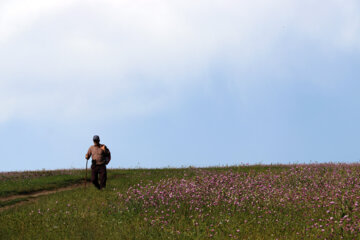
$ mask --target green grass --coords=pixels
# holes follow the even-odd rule
[[[29,194],[41,191],[47,190],[51,190],[60,188],[70,186],[75,184],[84,183],[85,177],[85,170],[63,170],[59,171],[58,170],[54,171],[48,171],[28,172],[24,172],[24,174],[18,173],[12,175],[8,174],[0,174],[0,198],[16,195],[25,194]],[[116,177],[122,172],[110,170],[108,174],[109,179]],[[87,181],[90,181],[91,170],[89,168],[87,175]]]
[[[0,212],[0,235],[2,239],[84,239],[106,239],[111,236],[121,237],[123,239],[128,239],[128,231],[123,231],[119,236],[118,226],[124,227],[123,224],[126,219],[118,213],[113,213],[109,214],[109,204],[114,204],[117,200],[117,192],[123,192],[131,186],[142,181],[158,181],[164,178],[178,176],[184,171],[180,170],[145,170],[138,169],[134,170],[108,170],[109,179],[107,189],[99,191],[89,184],[86,190],[82,187],[70,191],[62,192],[40,197],[38,201],[16,207]],[[43,178],[40,182],[36,179],[31,180],[30,186],[37,186],[36,190],[42,186],[47,186],[51,183],[46,183],[47,178]],[[1,192],[5,191],[0,187]],[[114,234],[110,233],[115,230]],[[63,184],[64,180],[59,186],[58,187]],[[8,193],[7,187],[5,190]]]
[[[146,170],[142,169],[126,170],[109,170],[109,178],[106,190],[99,191],[89,184],[87,190],[82,187],[41,197],[36,201],[29,202],[0,212],[0,239],[210,239],[314,239],[319,238],[338,239],[342,237],[348,240],[352,235],[335,228],[337,236],[329,232],[323,232],[319,229],[309,227],[309,218],[319,219],[328,217],[322,208],[312,209],[297,207],[293,204],[287,203],[280,207],[276,202],[253,202],[249,200],[249,204],[239,212],[234,208],[230,208],[225,204],[205,209],[200,213],[189,210],[189,202],[182,202],[180,207],[174,212],[169,212],[165,206],[157,208],[149,208],[136,201],[127,203],[118,194],[125,195],[129,187],[138,188],[138,184],[143,185],[150,183],[155,184],[166,179],[195,179],[199,172],[192,168],[184,169],[162,169]],[[207,168],[211,172],[225,173],[230,172],[243,173],[251,179],[256,178],[262,173],[273,175],[288,171],[290,166],[260,166],[248,166],[221,168]],[[58,178],[44,178],[40,181],[35,178],[30,181],[29,186],[47,187],[51,185],[58,187],[66,182],[66,175]],[[6,185],[0,185],[0,195],[9,194],[9,187],[2,188]],[[294,189],[298,188],[298,183],[303,180],[295,177]],[[170,214],[167,218],[168,224],[161,224],[166,213]],[[267,211],[273,211],[266,219],[264,215],[264,206]],[[58,179],[61,185],[56,185],[56,179]],[[149,221],[149,216],[154,222]],[[27,189],[39,189],[33,187]]]
[[[5,197],[13,195],[22,194],[27,194],[39,191],[46,190],[50,190],[63,187],[82,182],[84,182],[84,176],[78,175],[60,175],[56,176],[49,176],[30,179],[4,180],[0,182],[0,197]]]

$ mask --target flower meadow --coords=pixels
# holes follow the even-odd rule
[[[259,233],[256,237],[274,239],[303,238],[338,239],[358,239],[360,230],[360,173],[358,165],[327,164],[319,165],[297,165],[276,174],[270,170],[256,174],[236,172],[232,170],[220,172],[204,170],[195,170],[195,176],[188,178],[186,172],[182,178],[168,178],[155,183],[150,182],[145,184],[141,183],[129,188],[125,194],[119,193],[119,200],[126,203],[126,211],[139,213],[148,224],[164,231],[177,234],[193,234],[194,228],[202,238],[225,238],[234,239],[245,238],[255,231]],[[181,226],[182,221],[188,227]]]
[[[0,239],[360,239],[360,164],[306,164],[302,165],[265,165],[207,168],[159,169],[134,169],[130,170],[114,169],[108,170],[111,177],[105,190],[99,191],[89,184],[87,188],[82,187],[41,197],[12,208],[0,212]]]

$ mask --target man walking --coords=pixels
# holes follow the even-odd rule
[[[100,140],[99,136],[95,135],[93,138],[94,145],[91,146],[85,156],[85,157],[88,161],[91,156],[92,158],[91,173],[91,180],[94,185],[99,189],[105,188],[106,186],[107,175],[106,166],[110,161],[111,159],[111,154],[109,150],[105,145],[101,144],[100,145]],[[99,177],[100,179],[100,185],[99,182]]]

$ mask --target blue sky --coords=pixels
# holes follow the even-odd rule
[[[358,139],[360,135],[360,81],[360,5],[358,1],[263,0],[247,1],[219,0],[214,1],[114,0],[93,1],[75,0],[4,0],[0,4],[0,119],[1,171],[70,168],[80,168],[85,166],[84,155],[91,144],[93,135],[97,134],[110,149],[113,157],[110,167],[130,168],[135,167],[156,167],[209,166],[264,163],[357,162],[360,158]]]

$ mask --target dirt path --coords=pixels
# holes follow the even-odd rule
[[[10,208],[34,201],[39,197],[46,195],[53,194],[59,192],[67,191],[70,190],[81,187],[84,187],[84,184],[76,184],[65,187],[49,190],[44,190],[31,193],[28,194],[14,195],[6,197],[0,198],[0,202],[6,202],[14,200],[15,202],[12,204],[7,205],[2,207],[0,205],[0,212]],[[16,200],[21,200],[17,203]],[[89,184],[86,186],[88,187],[91,185]]]
[[[18,194],[5,197],[0,197],[0,201],[7,201],[21,198],[32,197],[36,197],[44,195],[52,194],[52,193],[64,191],[69,190],[82,186],[84,186],[84,184],[80,184],[78,183],[76,184],[70,185],[66,187],[58,188],[50,190],[42,190],[30,193],[24,194]],[[88,186],[90,185],[89,183]]]
[[[68,191],[77,188],[84,187],[84,183],[75,183],[77,184],[70,185],[66,187],[58,188],[50,190],[43,190],[30,193],[26,194],[13,195],[5,197],[0,197],[0,204],[3,203],[10,202],[4,206],[0,205],[0,212],[1,212],[7,209],[27,203],[35,201],[38,198],[45,195],[53,194],[59,192]],[[126,174],[120,173],[121,174],[116,174],[111,177],[112,178],[126,177]],[[87,188],[93,187],[92,186],[91,182],[87,182]],[[14,201],[12,202],[9,201]]]

